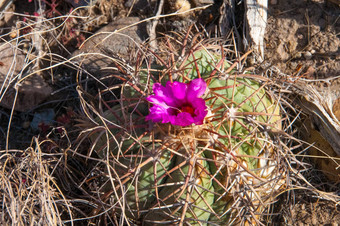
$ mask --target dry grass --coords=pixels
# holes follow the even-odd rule
[[[63,157],[60,155],[51,155],[43,150],[48,145],[48,141],[41,142],[34,138],[32,146],[23,151],[17,150],[1,151],[1,186],[2,193],[1,202],[1,224],[6,225],[10,224],[23,225],[30,225],[41,224],[48,225],[63,224],[63,215],[65,214],[72,219],[71,203],[63,195],[53,175],[53,171],[60,166],[56,163]]]

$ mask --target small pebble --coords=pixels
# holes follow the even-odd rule
[[[310,60],[312,57],[312,53],[308,51],[303,54],[303,55],[306,60]]]
[[[22,124],[22,128],[25,129],[29,128],[31,122],[29,121],[24,121]]]
[[[297,67],[298,64],[295,62],[290,62],[289,67],[292,69],[298,68]]]
[[[293,55],[295,56],[293,57],[298,59],[302,57],[302,56],[301,52],[297,52]]]

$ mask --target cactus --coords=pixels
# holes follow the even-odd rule
[[[276,132],[281,129],[281,118],[279,106],[266,89],[266,84],[257,81],[250,75],[237,76],[227,61],[217,54],[205,48],[194,52],[176,65],[181,72],[174,82],[169,82],[170,78],[159,73],[150,77],[145,68],[139,71],[140,78],[122,84],[120,107],[113,107],[95,120],[103,132],[96,130],[90,135],[95,149],[101,159],[113,159],[111,169],[114,173],[113,187],[116,191],[117,209],[116,213],[127,221],[139,224],[153,225],[158,223],[171,224],[206,225],[213,223],[220,225],[238,222],[238,216],[262,213],[265,200],[271,200],[275,190],[279,191],[283,184],[282,179],[275,179],[280,170],[276,168],[274,137]],[[236,211],[241,202],[236,200],[251,202],[246,212]],[[232,75],[226,76],[220,73],[227,69]],[[147,100],[151,108],[147,108]]]

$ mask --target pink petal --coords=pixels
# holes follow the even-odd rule
[[[155,94],[155,96],[161,100],[162,100],[168,105],[174,106],[173,105],[175,104],[175,100],[174,100],[171,87],[168,86],[169,81],[168,83],[167,81],[166,87],[163,86],[159,83],[155,83],[153,86],[153,90]]]
[[[203,79],[199,78],[191,81],[188,86],[188,92],[189,96],[199,97],[203,95],[207,87],[207,85]]]
[[[190,114],[186,112],[181,112],[183,113],[180,113],[176,116],[175,117],[171,117],[170,120],[171,124],[181,126],[188,126],[194,123],[194,119],[192,118],[191,114]]]
[[[146,116],[145,120],[152,120],[153,122],[157,122],[162,121],[162,123],[168,123],[170,121],[169,118],[169,114],[167,110],[167,109],[158,106],[154,106],[150,108],[150,114],[147,116]]]
[[[195,109],[195,115],[194,120],[196,125],[202,124],[206,115],[207,115],[207,107],[204,100],[200,98],[197,98],[197,99],[192,102],[191,102],[193,106]]]
[[[153,86],[153,91],[155,95],[156,96],[160,99],[164,100],[168,98],[169,95],[167,89],[159,83],[155,83]]]
[[[161,97],[154,95],[150,95],[152,96],[149,96],[145,99],[156,106],[158,106],[166,109],[169,108],[169,105],[166,104],[162,97]]]
[[[174,81],[176,82],[170,83],[168,81],[167,86],[167,88],[168,86],[170,90],[171,88],[172,95],[179,103],[176,104],[181,104],[186,99],[187,89],[188,85],[184,83],[178,82]]]

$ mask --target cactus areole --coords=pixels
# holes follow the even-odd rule
[[[183,126],[188,126],[192,124],[198,125],[202,124],[204,119],[207,114],[207,107],[204,100],[200,98],[204,93],[207,87],[207,85],[203,79],[199,78],[193,80],[188,83],[176,82],[178,81],[172,82],[168,81],[165,87],[159,83],[155,83],[153,86],[154,95],[149,95],[146,99],[154,105],[150,108],[150,114],[146,118],[146,120],[151,120],[154,122],[170,123],[174,125]]]

